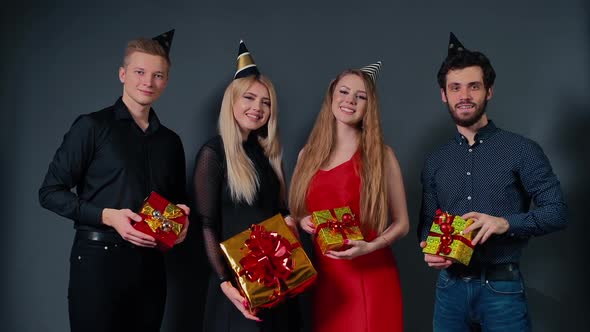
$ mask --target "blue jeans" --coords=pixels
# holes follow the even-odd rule
[[[531,327],[526,300],[524,284],[522,279],[511,281],[493,281],[482,278],[461,278],[451,276],[446,270],[442,270],[439,275],[436,286],[436,294],[434,310],[433,327],[434,332],[452,332],[471,331],[494,332],[531,331]]]

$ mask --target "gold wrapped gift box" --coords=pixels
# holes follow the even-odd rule
[[[235,275],[238,288],[247,300],[251,309],[273,307],[287,298],[297,295],[307,289],[315,279],[317,273],[297,238],[292,232],[281,215],[278,214],[236,235],[220,244],[221,248]]]

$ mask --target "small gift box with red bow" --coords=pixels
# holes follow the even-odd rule
[[[468,234],[463,234],[464,230],[474,222],[470,219],[464,220],[457,216],[442,211],[438,208],[426,241],[426,246],[423,250],[424,253],[437,255],[448,258],[454,261],[465,265],[469,264],[474,248],[471,242],[475,232],[471,232]]]
[[[186,222],[187,218],[184,211],[155,192],[152,192],[144,202],[139,213],[143,220],[134,224],[133,227],[138,230],[155,238],[159,248],[163,251],[167,251],[173,247]]]
[[[297,238],[289,228],[281,215],[277,214],[257,225],[253,225],[248,229],[221,243],[220,246],[236,277],[237,285],[240,291],[248,301],[250,309],[272,307],[288,298],[299,294],[309,287],[316,278],[316,271]]]
[[[316,211],[312,213],[312,221],[316,227],[315,240],[319,248],[323,254],[330,250],[339,250],[344,248],[344,240],[362,240],[364,239],[360,229],[360,224],[349,207],[341,207],[327,210]]]

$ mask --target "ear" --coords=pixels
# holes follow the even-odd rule
[[[493,94],[493,86],[489,87],[491,88],[488,88],[486,99],[488,101],[492,98]]]
[[[125,79],[126,71],[124,67],[120,67],[119,70],[119,78],[121,83],[125,83]]]
[[[443,103],[448,103],[448,100],[446,94],[445,89],[442,88],[440,89],[441,93],[441,98]]]

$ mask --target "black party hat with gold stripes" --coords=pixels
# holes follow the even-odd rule
[[[381,60],[376,62],[376,63],[368,65],[364,67],[360,68],[360,70],[368,75],[374,83],[376,83],[376,79],[380,71],[382,64]]]
[[[152,38],[154,40],[158,42],[163,48],[167,55],[169,55],[173,38],[174,36],[175,29],[170,30],[159,35]]]
[[[237,59],[237,69],[233,79],[241,78],[254,75],[258,76],[260,73],[252,56],[248,50],[242,39],[240,42],[239,49]]]

